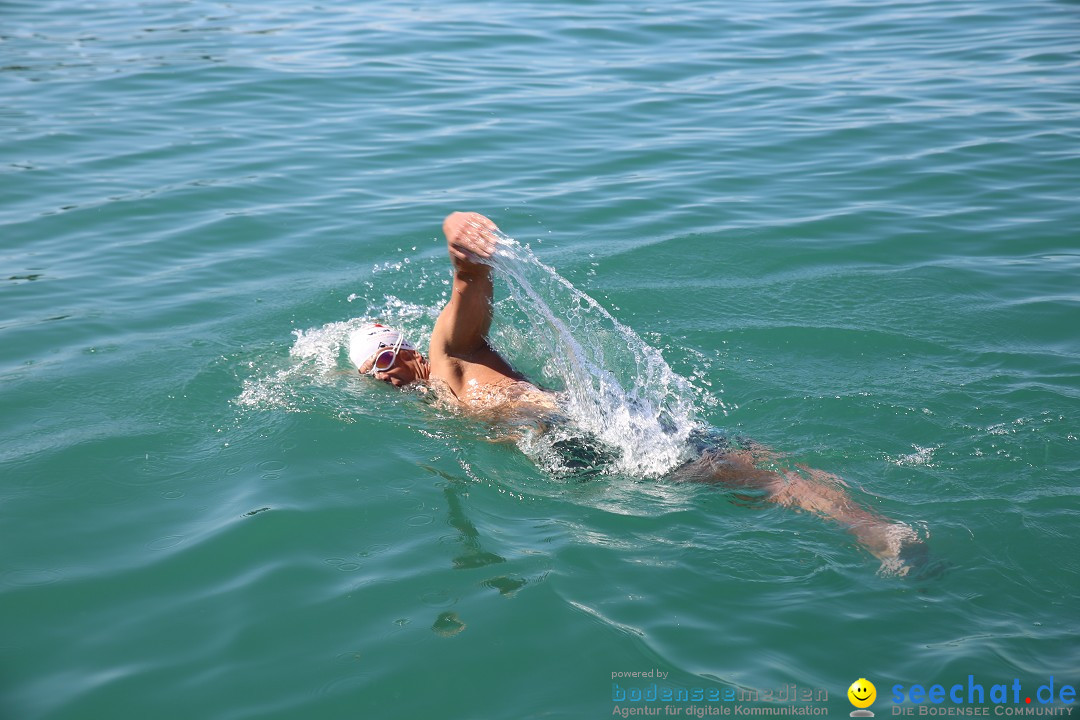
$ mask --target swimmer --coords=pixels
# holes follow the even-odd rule
[[[442,224],[454,273],[451,298],[438,316],[426,358],[399,331],[376,323],[357,330],[350,337],[350,358],[360,373],[399,387],[420,384],[433,388],[441,397],[472,414],[483,416],[524,409],[557,412],[556,397],[534,385],[517,373],[487,340],[493,317],[493,288],[490,265],[484,262],[492,257],[497,243],[497,225],[481,214],[454,212]],[[704,449],[698,458],[673,471],[671,480],[716,483],[739,490],[752,492],[764,500],[825,516],[846,528],[866,549],[881,560],[886,571],[902,575],[909,573],[913,556],[924,555],[926,549],[909,526],[888,519],[853,502],[839,477],[799,465],[799,471],[763,469],[762,464],[773,456],[756,445],[746,449]]]

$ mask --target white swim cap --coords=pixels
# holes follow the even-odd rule
[[[403,338],[401,332],[392,328],[377,323],[373,323],[352,332],[349,337],[349,359],[358,369],[381,348],[388,347],[393,348],[401,338],[400,349],[415,350],[415,346]]]

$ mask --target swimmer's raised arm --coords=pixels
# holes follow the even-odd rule
[[[443,227],[454,272],[454,278],[451,298],[441,313],[434,329],[431,342],[433,351],[437,349],[448,355],[460,357],[488,349],[486,337],[491,326],[493,290],[490,267],[479,260],[490,258],[495,249],[497,226],[489,219],[477,213],[454,212],[445,219]]]

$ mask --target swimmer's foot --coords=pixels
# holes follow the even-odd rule
[[[929,548],[907,524],[896,522],[869,524],[853,530],[859,540],[875,557],[882,561],[880,572],[885,575],[893,575],[903,577],[920,573],[929,563]]]

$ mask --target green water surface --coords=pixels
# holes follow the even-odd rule
[[[862,677],[878,686],[877,716],[892,714],[891,686],[963,682],[1079,685],[1080,465],[1080,9],[1075,2],[685,2],[673,5],[597,2],[235,4],[208,0],[57,1],[0,5],[0,717],[27,720],[142,718],[611,718],[614,673],[662,670],[666,688],[823,689],[831,716],[848,714],[847,686]],[[481,210],[652,345],[693,385],[701,420],[846,478],[857,501],[917,528],[943,570],[930,577],[892,578],[841,529],[807,513],[739,504],[724,490],[613,475],[582,481],[545,473],[510,443],[488,443],[486,427],[348,376],[306,367],[294,352],[295,334],[378,312],[408,318],[422,330],[444,301],[449,270],[439,224],[450,210]]]

